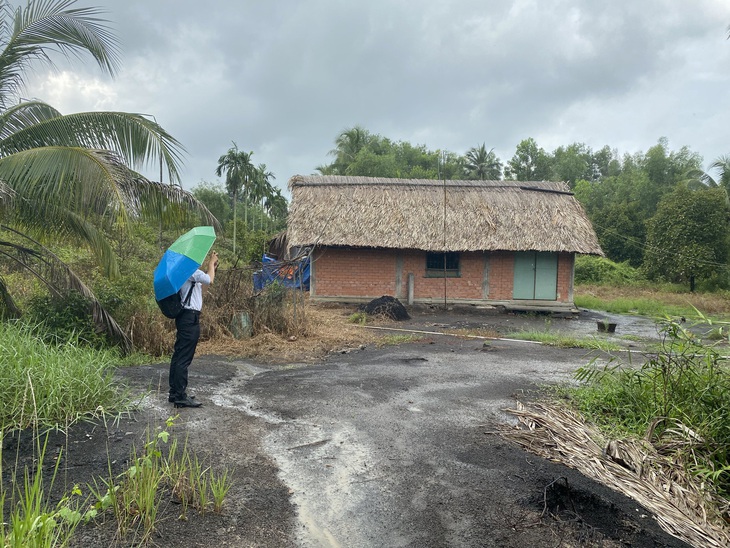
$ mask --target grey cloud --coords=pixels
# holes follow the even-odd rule
[[[277,1],[187,0],[87,0],[84,5],[104,5],[122,42],[124,69],[114,84],[123,110],[150,112],[188,148],[185,183],[189,187],[204,179],[212,180],[217,158],[235,141],[274,171],[281,187],[293,173],[311,173],[317,165],[330,161],[326,154],[339,130],[357,124],[387,136],[460,152],[483,141],[507,160],[520,140],[530,136],[565,145],[575,140],[618,146],[629,142],[643,151],[665,134],[676,147],[686,143],[709,158],[727,152],[723,135],[708,134],[729,120],[723,111],[676,112],[677,106],[699,101],[726,105],[730,48],[724,33],[730,21],[730,6],[721,0],[680,3],[669,0],[589,0],[516,1],[452,0],[341,2],[331,0]],[[99,79],[99,73],[88,63],[73,69]],[[707,86],[691,84],[701,77]]]

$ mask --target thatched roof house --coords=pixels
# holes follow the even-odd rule
[[[295,176],[288,181],[292,196],[288,233],[290,245],[297,246],[307,245],[348,246],[419,249],[429,251],[492,251],[499,250],[520,251],[527,250],[602,254],[594,231],[582,208],[564,183],[550,182],[413,180],[336,176]]]
[[[514,271],[516,252],[553,253],[557,264],[559,255],[564,255],[562,262],[570,265],[570,301],[572,305],[572,266],[574,253],[602,255],[596,235],[583,209],[564,183],[550,182],[413,180],[338,176],[293,176],[289,182],[292,199],[288,220],[288,237],[290,246],[313,246],[321,250],[329,249],[328,257],[336,250],[342,264],[344,250],[348,250],[347,264],[359,265],[372,264],[374,250],[380,250],[379,262],[393,260],[395,270],[405,257],[420,251],[432,267],[440,254],[444,263],[448,263],[454,254],[460,253],[469,260],[487,255],[493,261],[511,262]],[[504,300],[506,293],[498,296],[486,288],[487,283],[480,278],[478,285],[485,290],[478,299],[463,297],[469,301]],[[351,286],[346,293],[327,297],[371,297]],[[426,268],[412,274],[435,278],[436,268]],[[381,283],[381,289],[391,289],[390,293],[404,293],[403,288]],[[464,278],[462,266],[453,269],[458,273],[441,277]],[[327,281],[328,293],[341,291]],[[568,295],[554,297],[567,303]],[[324,281],[320,275],[318,287],[321,291]],[[396,286],[404,282],[394,276]],[[488,278],[488,271],[479,275]],[[514,276],[512,270],[504,276]],[[423,299],[432,299],[423,293]]]

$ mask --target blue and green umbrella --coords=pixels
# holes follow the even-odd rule
[[[168,249],[164,254],[154,272],[153,284],[156,299],[160,300],[179,291],[186,280],[202,265],[216,238],[213,226],[202,226],[194,228],[178,238]]]

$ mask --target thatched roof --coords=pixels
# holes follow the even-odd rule
[[[289,244],[295,246],[315,245],[413,249],[429,251],[561,251],[603,255],[595,233],[583,209],[564,183],[550,182],[416,180],[337,176],[293,176],[289,182],[292,199],[288,220]]]

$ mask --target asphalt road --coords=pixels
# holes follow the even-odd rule
[[[300,547],[461,546],[685,546],[669,536],[663,536],[647,513],[633,502],[568,469],[525,453],[494,434],[496,424],[514,420],[503,409],[515,405],[515,398],[540,385],[570,379],[576,368],[590,361],[585,350],[567,350],[517,342],[494,342],[485,350],[479,340],[440,337],[430,340],[379,349],[374,347],[332,357],[323,365],[266,371],[241,369],[227,391],[212,398],[215,405],[243,407],[269,425],[261,445],[277,467],[297,512],[293,537]],[[571,516],[577,517],[570,531],[557,522],[553,527],[538,518],[547,500],[547,486],[562,477],[571,488]],[[588,543],[589,539],[608,539],[608,544]]]

